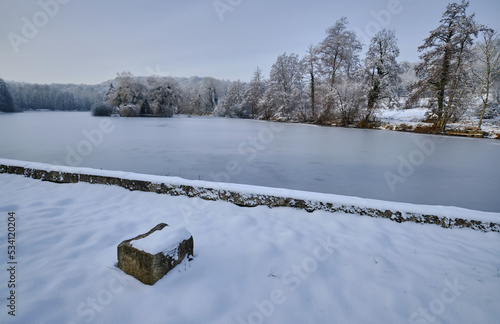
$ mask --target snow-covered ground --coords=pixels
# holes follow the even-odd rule
[[[177,197],[141,192],[131,192],[119,187],[81,183],[64,185],[30,179],[15,175],[0,174],[0,213],[4,219],[0,236],[0,261],[5,268],[8,260],[7,221],[9,212],[15,212],[16,250],[16,317],[10,316],[5,305],[0,313],[0,323],[305,323],[497,323],[500,316],[500,234],[461,229],[444,229],[434,225],[400,224],[384,219],[320,212],[309,213],[289,208],[270,209],[266,207],[243,208],[224,202],[208,202],[197,198]],[[116,248],[120,242],[146,232],[161,222],[184,227],[195,237],[195,259],[180,265],[153,286],[145,285],[116,268]],[[10,294],[8,271],[1,271],[0,296],[6,305]]]
[[[413,109],[397,110],[383,109],[377,112],[377,118],[385,124],[399,125],[404,124],[413,126],[422,125],[425,118],[425,113],[429,110],[426,108],[411,108]],[[494,138],[498,135],[500,135],[500,117],[490,119],[483,119],[483,121],[481,129],[489,134],[489,138]],[[474,113],[470,113],[466,116],[458,123],[452,123],[448,124],[449,128],[463,129],[468,128],[477,128],[479,119],[472,114]]]
[[[421,122],[424,118],[425,114],[428,109],[424,108],[415,108],[411,109],[402,110],[396,109],[392,110],[386,109],[378,111],[377,117],[386,122],[397,122],[416,123]]]

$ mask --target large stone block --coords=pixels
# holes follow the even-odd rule
[[[137,279],[145,284],[152,285],[160,279],[176,266],[181,263],[186,256],[189,257],[193,255],[194,241],[190,233],[183,227],[172,227],[162,222],[156,226],[147,233],[139,235],[131,239],[123,241],[119,244],[117,249],[118,255],[118,267],[126,273],[133,276]]]

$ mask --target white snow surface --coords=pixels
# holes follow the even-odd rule
[[[311,213],[290,208],[242,208],[226,202],[209,202],[198,198],[176,197],[144,192],[132,192],[120,187],[82,183],[58,184],[30,179],[18,175],[0,174],[0,215],[6,220],[9,212],[16,212],[16,317],[7,314],[6,299],[11,290],[7,287],[9,273],[5,270],[0,273],[0,294],[3,304],[0,313],[0,323],[304,323],[497,323],[500,316],[500,234],[461,229],[446,229],[433,225],[422,225],[409,222],[400,224],[384,219],[318,211]],[[146,232],[161,222],[188,229],[195,241],[194,260],[181,263],[153,286],[145,285],[116,268],[117,245],[124,240]],[[0,263],[7,267],[7,221],[1,221]]]
[[[399,122],[405,122],[409,123],[418,122],[422,122],[425,117],[425,113],[429,110],[426,108],[413,108],[411,109],[398,110],[396,109],[392,110],[388,109],[381,109],[378,113],[377,111],[377,116],[382,120],[388,122],[394,121]]]
[[[376,112],[377,117],[384,123],[397,125],[404,124],[415,126],[419,124],[424,124],[425,115],[429,108],[412,108],[410,109],[381,109]],[[450,128],[457,129],[462,129],[469,128],[474,129],[478,126],[479,118],[474,114],[473,109],[464,115],[460,122],[447,124],[449,130]],[[490,138],[496,138],[496,136],[500,134],[500,116],[490,119],[483,119],[481,130],[482,130],[488,133]],[[384,130],[384,127],[380,128]]]
[[[159,253],[167,253],[176,248],[182,242],[189,239],[191,235],[185,227],[181,227],[166,226],[162,230],[158,230],[152,233],[146,237],[141,239],[133,240],[130,243],[131,246],[139,250],[155,255]]]

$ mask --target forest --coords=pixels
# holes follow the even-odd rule
[[[473,114],[480,118],[479,127],[483,118],[492,118],[500,115],[500,39],[497,32],[477,22],[475,15],[467,13],[469,1],[448,4],[439,24],[418,48],[420,62],[398,62],[399,52],[396,31],[384,29],[375,34],[369,44],[362,44],[355,32],[350,29],[348,19],[344,16],[327,29],[324,39],[318,44],[310,46],[305,54],[285,53],[279,56],[271,67],[269,78],[264,76],[258,66],[249,82],[220,80],[209,77],[196,77],[186,78],[153,76],[137,77],[128,72],[118,73],[116,78],[97,85],[42,85],[0,81],[0,111],[21,111],[31,109],[64,110],[91,110],[94,115],[149,116],[168,117],[174,114],[203,115],[313,123],[317,124],[368,127],[377,121],[375,112],[379,109],[404,109],[416,107],[428,107],[427,121],[432,122],[436,131],[443,131],[448,123],[458,121],[466,114]]]

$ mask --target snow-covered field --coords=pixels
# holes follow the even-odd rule
[[[0,313],[0,323],[310,323],[497,323],[500,316],[500,234],[461,229],[444,229],[434,225],[400,224],[384,219],[320,212],[309,213],[289,208],[270,209],[266,207],[243,208],[224,202],[209,202],[197,199],[128,191],[118,187],[81,183],[64,185],[38,181],[14,175],[0,174],[0,212],[4,219],[0,236],[0,263],[7,268],[7,212],[15,212],[16,228],[15,318],[7,313],[9,271],[1,271],[0,294],[4,304]],[[193,234],[195,245],[195,259],[176,268],[153,286],[146,286],[116,268],[116,247],[122,241],[146,232],[160,222],[186,227]]]

